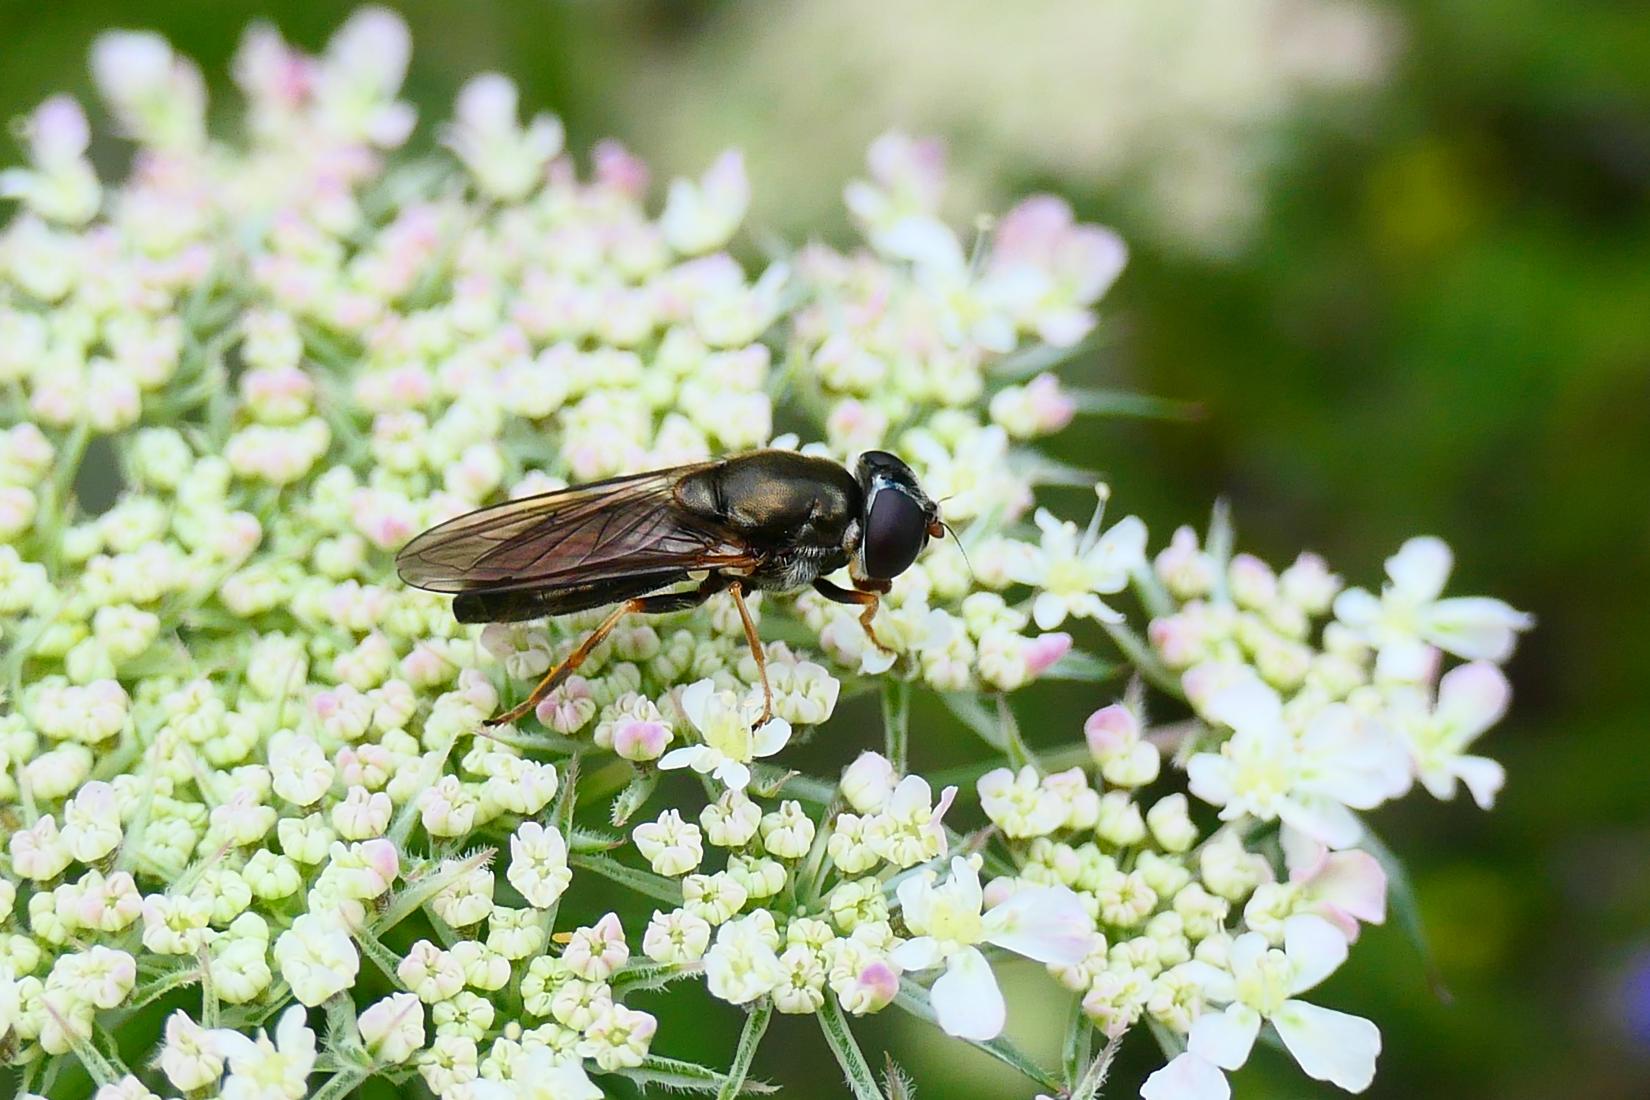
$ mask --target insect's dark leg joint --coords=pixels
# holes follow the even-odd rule
[[[835,602],[848,605],[859,605],[862,609],[859,619],[863,629],[872,643],[885,652],[894,652],[877,638],[871,623],[880,606],[880,593],[885,593],[891,586],[889,581],[864,578],[854,580],[855,590],[846,589],[822,578],[816,579],[813,586],[821,595]]]
[[[734,583],[731,579],[712,572],[698,587],[682,592],[659,593],[634,600],[638,612],[646,614],[662,614],[685,610],[702,605],[712,596]]]

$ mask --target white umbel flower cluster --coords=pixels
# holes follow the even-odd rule
[[[1503,661],[1527,619],[1494,600],[1444,597],[1449,552],[1434,539],[1406,544],[1379,595],[1348,589],[1310,556],[1281,573],[1181,531],[1153,562],[1138,518],[1068,523],[1033,506],[1040,481],[1073,479],[1030,446],[1071,422],[1081,402],[1046,367],[1098,323],[1093,307],[1124,266],[1122,243],[1047,195],[1022,202],[970,250],[937,214],[943,180],[933,144],[894,133],[879,140],[846,202],[867,243],[846,253],[814,245],[756,271],[729,253],[751,195],[736,151],[650,205],[646,166],[608,142],[580,170],[552,116],[524,118],[513,84],[494,73],[475,78],[425,154],[404,153],[416,119],[398,95],[411,44],[396,15],[367,8],[311,58],[262,25],[248,32],[234,67],[247,107],[244,143],[212,135],[201,74],[154,34],[115,31],[94,44],[92,67],[114,129],[137,146],[127,179],[100,183],[85,158],[90,123],[72,99],[50,98],[21,127],[28,165],[0,173],[0,193],[15,201],[0,243],[0,1083],[47,1094],[73,1061],[115,1098],[344,1096],[368,1078],[421,1082],[444,1100],[600,1098],[605,1077],[738,1094],[750,1049],[727,1072],[654,1053],[656,1020],[629,998],[688,979],[751,1013],[750,1045],[770,1012],[816,1016],[845,1066],[855,1065],[842,1015],[913,1011],[967,1041],[998,1040],[1007,1016],[992,967],[1005,954],[1041,961],[1083,1000],[1073,1027],[1116,1037],[1145,1020],[1178,1047],[1148,1097],[1217,1096],[1263,1026],[1274,1028],[1308,1074],[1356,1090],[1370,1080],[1375,1029],[1302,999],[1385,910],[1385,879],[1359,814],[1412,788],[1490,803],[1504,776],[1470,747],[1507,707]],[[774,717],[761,723],[760,673],[731,604],[623,624],[524,723],[481,725],[580,641],[591,615],[529,625],[459,626],[446,600],[396,583],[391,555],[426,524],[517,494],[760,446],[798,447],[843,461],[872,446],[905,454],[956,530],[897,580],[866,639],[855,612],[808,594],[751,601],[776,641],[765,648]],[[1044,676],[1100,680],[1108,670],[1056,626],[1112,635],[1139,673],[1195,715],[1175,732],[1146,727],[1139,690],[1096,712],[1070,749],[1022,740],[1006,696]],[[884,750],[843,759],[840,782],[788,771],[797,747],[854,695],[881,694]],[[910,772],[911,696],[928,690],[960,716],[919,739],[979,734],[991,758],[947,781]],[[140,1007],[187,989],[145,1058],[122,1065]],[[962,834],[957,791],[973,787],[987,823]],[[1127,624],[1135,601],[1153,618],[1144,639]]]

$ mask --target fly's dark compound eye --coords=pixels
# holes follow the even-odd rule
[[[864,568],[867,574],[873,578],[888,579],[897,576],[911,565],[927,541],[929,518],[921,504],[897,487],[884,486],[873,494],[863,541]]]

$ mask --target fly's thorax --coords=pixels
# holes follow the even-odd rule
[[[830,549],[841,548],[849,525],[858,519],[861,509],[860,486],[846,469],[830,460],[787,451],[769,450],[735,457],[684,477],[675,490],[678,501],[691,511],[728,525],[760,546],[776,550],[788,547]]]

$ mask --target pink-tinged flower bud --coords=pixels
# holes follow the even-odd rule
[[[843,795],[856,812],[863,814],[879,812],[887,803],[895,788],[896,778],[892,764],[883,756],[874,752],[864,752],[844,771],[841,783]]]
[[[1266,609],[1277,597],[1277,578],[1270,566],[1251,554],[1237,554],[1231,561],[1228,568],[1228,580],[1233,600],[1241,607],[1259,610]]]
[[[657,759],[672,740],[673,734],[669,726],[661,720],[647,720],[628,718],[615,722],[612,733],[613,750],[621,757],[634,761],[645,761]]]
[[[998,876],[985,885],[982,894],[984,907],[988,910],[1006,901],[1016,893],[1020,887],[1020,883],[1015,879],[1004,876]]]
[[[376,877],[378,888],[374,896],[381,894],[393,884],[399,873],[399,857],[394,844],[387,839],[377,838],[360,843],[357,847],[357,852],[365,868],[371,871]]]
[[[597,707],[589,682],[585,678],[574,675],[538,704],[535,713],[541,723],[560,734],[569,735],[579,730],[594,717]]]
[[[1121,703],[1115,703],[1093,712],[1084,723],[1084,732],[1089,748],[1097,762],[1102,763],[1127,753],[1141,737],[1140,720],[1133,710]]]
[[[90,132],[86,116],[78,101],[68,95],[55,95],[42,102],[25,121],[24,132],[29,142],[31,158],[38,167],[48,169],[64,167],[77,161],[88,148]]]
[[[667,241],[680,255],[698,255],[719,248],[729,240],[743,219],[750,200],[750,190],[742,153],[730,149],[720,155],[698,182],[681,179],[672,182],[659,224]]]
[[[899,987],[899,974],[890,963],[879,960],[864,966],[845,996],[841,998],[844,1008],[851,1013],[859,1015],[877,1012],[889,1005],[897,994]]]
[[[648,186],[649,172],[646,163],[627,149],[617,140],[605,139],[598,142],[592,151],[592,157],[596,179],[599,184],[632,198],[639,198],[645,195]]]
[[[1041,634],[1028,640],[1022,651],[1027,668],[1029,679],[1034,679],[1041,675],[1054,665],[1071,650],[1073,642],[1071,635],[1064,632],[1051,632]]]
[[[382,1064],[398,1064],[405,1061],[423,1047],[425,1039],[423,1009],[417,997],[409,993],[394,993],[368,1007],[358,1018],[360,1034],[369,1052]]]

